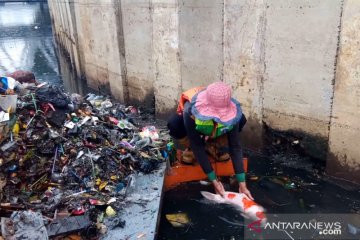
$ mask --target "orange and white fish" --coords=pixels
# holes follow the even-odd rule
[[[241,211],[243,216],[254,221],[258,221],[260,223],[259,225],[263,226],[266,224],[267,220],[265,213],[265,209],[261,206],[256,203],[252,200],[248,198],[245,194],[241,193],[229,192],[225,192],[224,196],[222,197],[221,195],[208,192],[204,191],[201,191],[201,194],[207,199],[214,202],[219,203],[223,203],[232,205],[237,208]]]

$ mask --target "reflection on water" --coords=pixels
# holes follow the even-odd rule
[[[5,8],[0,9],[1,16],[0,14],[0,26],[3,27],[27,26],[31,25],[35,23],[35,14],[34,7],[30,7],[28,6],[33,6],[35,5],[13,4],[7,3]],[[21,16],[23,17],[18,17]]]
[[[61,82],[59,75],[58,65],[53,40],[50,16],[47,3],[41,2],[36,3],[7,3],[0,5],[0,75],[18,70],[25,70],[32,71],[35,75],[38,81],[47,81],[58,86]]]
[[[157,240],[167,240],[172,239],[181,240],[185,239],[208,240],[222,240],[243,239],[244,233],[243,227],[241,226],[244,222],[240,212],[228,205],[222,204],[215,204],[208,201],[204,200],[199,191],[207,191],[212,192],[213,190],[211,186],[203,186],[197,183],[191,183],[182,185],[165,193],[160,224],[159,233]],[[187,226],[180,228],[175,228],[166,220],[165,215],[168,214],[180,213],[178,212],[187,213],[191,223]]]

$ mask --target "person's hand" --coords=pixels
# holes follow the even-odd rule
[[[246,195],[249,199],[254,200],[254,199],[251,194],[247,187],[245,182],[240,182],[239,185],[239,193],[242,193]]]
[[[225,190],[221,182],[217,180],[213,180],[215,181],[212,181],[216,193],[222,195],[220,196],[224,196],[225,192]]]

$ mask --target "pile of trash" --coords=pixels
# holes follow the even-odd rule
[[[7,109],[0,109],[5,117],[0,119],[0,182],[1,216],[11,217],[2,221],[3,236],[14,237],[18,234],[15,230],[11,231],[9,226],[16,222],[22,213],[26,219],[38,219],[30,216],[34,212],[42,214],[48,233],[48,237],[56,236],[86,228],[87,234],[97,234],[104,227],[103,222],[122,227],[125,223],[119,213],[122,202],[135,173],[148,174],[157,169],[167,156],[166,148],[166,141],[160,137],[161,133],[153,126],[140,127],[135,120],[141,114],[136,107],[128,107],[112,101],[107,97],[90,94],[83,97],[77,94],[66,95],[58,87],[42,85],[34,88],[26,95],[17,97],[17,104]],[[64,228],[62,221],[67,223]]]

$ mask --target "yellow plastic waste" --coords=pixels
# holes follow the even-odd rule
[[[102,179],[98,178],[95,180],[95,183],[98,187],[101,183],[101,180]]]
[[[20,130],[20,126],[19,126],[18,122],[16,122],[13,127],[12,131],[14,135],[14,136],[18,136]]]
[[[109,205],[106,209],[106,215],[110,217],[112,217],[116,215],[116,211],[110,206]]]
[[[173,227],[183,227],[189,224],[190,222],[190,220],[187,214],[185,213],[177,213],[175,214],[166,214],[166,219],[171,223]]]
[[[108,183],[109,182],[105,181],[103,183],[102,181],[99,187],[99,189],[100,191],[106,187]]]

